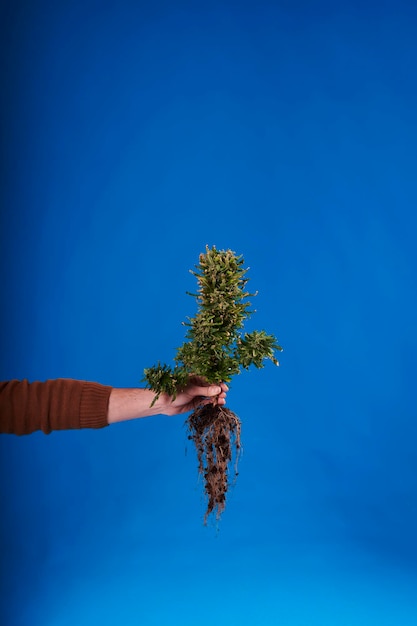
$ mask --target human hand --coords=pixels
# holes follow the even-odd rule
[[[191,376],[188,385],[183,391],[179,392],[174,400],[166,394],[161,394],[155,404],[159,413],[167,415],[174,415],[187,412],[193,410],[199,406],[205,405],[214,402],[219,405],[224,405],[226,402],[226,394],[229,389],[225,382],[218,385],[208,384],[203,377]]]

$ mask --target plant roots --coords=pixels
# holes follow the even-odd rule
[[[230,485],[228,477],[228,467],[234,455],[235,460],[234,471],[234,476],[238,476],[237,467],[241,446],[240,439],[241,423],[237,415],[229,409],[213,404],[209,404],[197,408],[191,413],[186,422],[190,432],[188,438],[194,442],[196,448],[198,460],[198,471],[204,477],[205,485],[205,491],[208,497],[208,504],[204,519],[206,525],[208,517],[212,512],[216,511],[216,519],[218,520],[225,507],[226,499],[226,494]]]

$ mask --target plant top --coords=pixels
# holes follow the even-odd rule
[[[198,280],[198,293],[190,295],[196,298],[198,309],[196,315],[183,324],[188,327],[186,334],[186,342],[177,350],[174,369],[162,363],[145,370],[145,379],[149,387],[158,394],[165,392],[174,397],[179,390],[185,387],[191,374],[204,377],[208,383],[230,382],[233,376],[253,365],[258,368],[263,368],[265,359],[270,359],[274,364],[279,365],[274,352],[282,350],[275,337],[263,331],[243,332],[244,321],[251,316],[249,297],[257,296],[246,291],[247,280],[243,256],[237,256],[232,250],[219,250],[206,246],[206,252],[201,254],[195,270],[189,270]]]

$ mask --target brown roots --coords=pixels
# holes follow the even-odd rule
[[[190,432],[189,439],[193,440],[197,451],[199,473],[204,477],[205,485],[205,491],[208,497],[208,504],[204,519],[204,524],[212,512],[216,511],[216,519],[218,520],[225,507],[227,491],[229,487],[228,468],[233,456],[235,457],[234,473],[237,477],[237,465],[241,446],[240,439],[241,424],[237,415],[229,409],[217,405],[210,404],[197,408],[188,418],[186,422]]]

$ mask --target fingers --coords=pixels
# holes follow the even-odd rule
[[[227,385],[222,382],[217,385],[215,384],[208,384],[203,377],[195,376],[190,376],[188,389],[184,390],[190,397],[191,395],[194,399],[192,404],[202,406],[211,403],[214,397],[218,405],[222,405],[226,404],[226,394],[229,389]]]
[[[209,386],[203,387],[199,387],[198,390],[198,394],[196,395],[200,395],[208,397],[213,397],[219,395],[222,391],[221,387],[217,385],[211,385]]]
[[[220,386],[222,391],[218,397],[218,401],[217,399],[218,404],[223,405],[226,403],[226,395],[228,390],[229,390],[228,386],[224,383],[221,383]]]
[[[225,397],[226,393],[229,389],[225,383],[221,383],[220,385],[210,385],[202,386],[192,385],[190,391],[192,395],[208,397],[210,398],[216,396]]]

